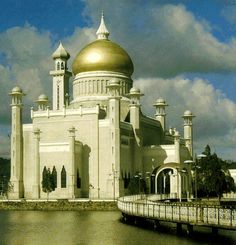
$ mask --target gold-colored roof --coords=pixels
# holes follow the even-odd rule
[[[74,61],[72,67],[73,72],[75,75],[81,72],[96,71],[108,71],[124,73],[127,75],[131,76],[133,72],[134,68],[133,67],[133,63],[130,57],[125,50],[118,45],[111,41],[107,39],[99,39],[89,44],[79,52]]]

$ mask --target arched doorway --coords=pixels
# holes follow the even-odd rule
[[[159,173],[156,179],[156,193],[159,194],[170,194],[170,177],[173,173],[173,170],[171,169],[165,169]]]
[[[191,190],[190,181],[191,179],[190,174],[186,168],[178,163],[167,163],[169,164],[164,164],[155,169],[154,170],[152,174],[151,183],[151,193],[160,194],[164,194],[168,195],[173,198],[184,198],[189,197],[189,194]]]

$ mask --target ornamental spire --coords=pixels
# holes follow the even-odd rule
[[[102,10],[102,13],[100,25],[96,33],[97,37],[97,39],[108,39],[109,34],[110,34],[106,27],[104,20],[104,14]]]

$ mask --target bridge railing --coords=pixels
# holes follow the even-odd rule
[[[189,223],[197,225],[201,225],[216,226],[224,228],[230,227],[231,228],[236,229],[236,209],[232,207],[228,208],[219,206],[214,206],[202,205],[191,203],[157,203],[151,202],[139,195],[134,196],[122,197],[118,199],[118,208],[124,213],[128,215],[137,216],[160,220],[175,222]]]

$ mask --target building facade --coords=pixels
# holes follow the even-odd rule
[[[160,97],[154,104],[156,112],[153,118],[144,115],[141,110],[140,101],[142,94],[139,89],[133,87],[132,75],[134,67],[131,58],[123,48],[108,39],[109,33],[102,17],[97,33],[97,40],[89,44],[80,51],[73,62],[72,68],[73,74],[72,89],[74,93],[70,94],[69,85],[72,74],[69,70],[67,63],[70,56],[61,43],[52,56],[55,63],[54,69],[50,71],[53,91],[51,108],[46,95],[39,95],[37,102],[38,109],[31,109],[32,124],[22,124],[23,96],[22,88],[14,87],[10,94],[12,99],[11,172],[11,182],[13,186],[10,198],[45,199],[47,194],[42,191],[42,182],[45,170],[50,169],[56,184],[56,189],[50,194],[50,198],[57,199],[91,198],[98,199],[112,199],[129,193],[128,184],[133,177],[145,180],[149,192],[175,195],[177,197],[190,195],[192,190],[190,168],[184,161],[192,159],[193,150],[192,125],[193,114],[188,110],[183,114],[184,124],[184,138],[180,138],[179,132],[175,129],[166,130],[166,115],[165,108],[168,104]]]

